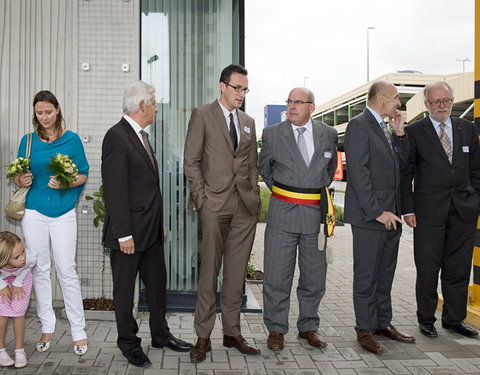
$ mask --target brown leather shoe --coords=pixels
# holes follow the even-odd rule
[[[368,331],[362,331],[357,333],[357,339],[362,347],[368,351],[378,354],[383,353],[383,350],[375,338],[372,332]]]
[[[277,332],[272,331],[269,334],[267,342],[267,345],[270,350],[277,351],[282,350],[284,347],[284,334]]]
[[[314,347],[324,348],[328,346],[326,342],[322,340],[321,335],[316,331],[305,331],[303,332],[299,332],[298,336],[301,338],[308,340],[308,344]]]
[[[249,344],[241,335],[234,337],[235,336],[230,336],[224,335],[223,340],[223,345],[226,347],[231,348],[233,347],[240,351],[243,354],[248,354],[255,355],[260,354],[260,350],[257,348]]]
[[[409,343],[414,343],[415,341],[415,337],[408,335],[397,330],[393,325],[389,325],[386,329],[378,330],[374,333],[376,334],[380,334],[394,340]]]
[[[190,354],[191,362],[196,363],[204,361],[206,358],[206,353],[211,351],[211,343],[209,338],[198,338],[196,343],[192,350],[191,349]]]

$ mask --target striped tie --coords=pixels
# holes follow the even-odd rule
[[[393,150],[392,139],[391,140],[391,135],[388,130],[387,125],[383,120],[380,124],[383,131],[390,147],[391,149],[392,150]]]
[[[452,148],[450,140],[445,130],[446,125],[442,122],[439,126],[440,129],[439,136],[440,141],[445,151],[447,156],[450,163],[452,163]]]

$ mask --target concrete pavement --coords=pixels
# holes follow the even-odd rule
[[[295,290],[296,281],[292,290],[290,321],[291,330],[286,336],[285,350],[276,353],[269,350],[266,345],[267,333],[260,314],[242,314],[242,331],[245,338],[256,343],[262,351],[261,356],[244,356],[234,349],[227,349],[222,346],[221,321],[217,322],[212,335],[212,351],[204,362],[195,365],[189,362],[189,354],[149,348],[148,314],[140,314],[140,334],[143,338],[143,348],[153,363],[152,367],[144,370],[129,365],[116,346],[116,330],[114,322],[100,321],[88,321],[89,352],[81,358],[73,354],[68,325],[65,319],[59,318],[51,349],[45,353],[35,352],[35,344],[41,333],[39,321],[34,315],[27,316],[26,350],[29,363],[25,369],[2,368],[0,374],[140,374],[223,375],[260,374],[279,375],[342,374],[346,375],[389,374],[480,374],[480,339],[468,339],[445,330],[437,321],[438,338],[431,339],[423,336],[418,332],[414,291],[415,269],[413,262],[411,232],[407,229],[403,235],[393,290],[394,324],[401,330],[416,336],[417,340],[415,344],[398,343],[383,337],[378,337],[385,350],[385,354],[377,355],[365,351],[356,341],[352,300],[352,258],[350,229],[348,225],[343,227],[337,227],[331,241],[334,257],[333,264],[329,265],[327,279],[327,291],[319,310],[321,322],[320,330],[329,345],[325,350],[311,348],[304,341],[297,338],[296,319],[298,312]],[[168,313],[169,326],[174,334],[188,341],[194,341],[193,314],[187,313]],[[262,269],[264,224],[258,224],[253,259],[258,268]],[[262,306],[262,284],[248,284]],[[13,335],[10,327],[7,339],[7,351],[13,352]]]

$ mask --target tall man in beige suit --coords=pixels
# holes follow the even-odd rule
[[[200,255],[200,272],[194,324],[198,339],[190,355],[192,362],[200,362],[206,359],[206,353],[211,350],[210,335],[215,323],[217,279],[223,257],[223,278],[221,296],[221,307],[224,338],[223,345],[227,347],[234,347],[244,354],[259,354],[260,350],[250,344],[242,337],[240,329],[240,308],[243,289],[245,271],[254,239],[257,213],[260,201],[259,197],[256,136],[254,120],[239,109],[242,105],[248,89],[247,70],[240,65],[229,65],[222,71],[219,82],[221,93],[220,98],[212,103],[194,109],[191,115],[185,146],[184,161],[184,172],[189,181],[191,189],[189,207],[201,214],[203,240]]]

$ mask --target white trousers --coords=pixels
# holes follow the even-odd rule
[[[30,249],[36,253],[37,263],[32,271],[33,279],[33,285],[37,301],[37,314],[40,320],[43,333],[54,333],[56,320],[52,304],[51,262],[50,245],[52,249],[56,272],[63,296],[66,312],[71,328],[72,341],[86,339],[84,312],[80,285],[77,274],[75,261],[77,237],[77,226],[75,208],[60,217],[52,218],[45,216],[34,210],[27,209],[21,223],[26,244],[27,252]]]

